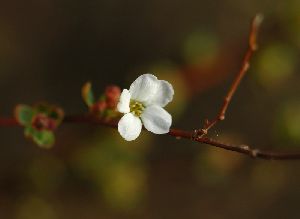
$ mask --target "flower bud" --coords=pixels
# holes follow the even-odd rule
[[[47,116],[47,115],[40,113],[36,115],[35,115],[32,121],[32,127],[40,131],[43,130],[54,130],[56,127],[57,126],[55,121]]]
[[[104,101],[100,101],[96,103],[91,107],[91,112],[94,113],[103,113],[106,109],[107,107],[107,103]]]
[[[115,109],[119,100],[119,99],[121,92],[120,88],[118,86],[112,85],[111,86],[107,86],[105,92],[107,107],[111,109]]]

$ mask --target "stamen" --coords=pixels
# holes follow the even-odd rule
[[[131,99],[130,106],[130,112],[135,115],[135,116],[140,117],[142,113],[145,108],[143,104],[138,101],[132,100]]]

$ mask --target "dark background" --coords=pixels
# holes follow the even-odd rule
[[[80,95],[81,86],[87,81],[92,81],[96,93],[100,95],[108,84],[116,84],[126,89],[137,76],[149,72],[171,82],[175,88],[175,100],[166,108],[174,117],[174,127],[192,129],[201,127],[205,118],[211,118],[217,113],[223,97],[240,65],[247,43],[247,37],[251,18],[258,12],[264,13],[265,18],[259,37],[259,49],[251,63],[251,67],[229,108],[226,120],[211,131],[210,136],[221,141],[238,144],[248,144],[260,149],[285,150],[299,150],[300,138],[300,77],[299,73],[300,41],[300,2],[296,0],[277,1],[265,0],[242,1],[232,0],[203,1],[193,0],[155,0],[149,1],[93,0],[89,1],[69,0],[34,0],[30,1],[2,1],[0,9],[0,112],[3,117],[10,117],[17,103],[31,104],[43,100],[62,106],[67,114],[87,112]],[[42,149],[23,137],[23,129],[15,127],[1,127],[0,168],[0,217],[21,219],[92,218],[242,218],[299,218],[300,184],[299,161],[272,161],[256,160],[234,153],[184,140],[177,140],[168,136],[158,136],[145,132],[134,142],[125,142],[115,130],[95,126],[73,125],[62,125],[57,132],[57,142],[51,150]]]

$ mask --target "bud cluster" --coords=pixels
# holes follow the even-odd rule
[[[103,115],[107,110],[110,110],[115,111],[117,106],[118,101],[120,96],[121,91],[119,87],[118,86],[110,85],[111,86],[107,86],[104,94],[100,99],[100,100],[94,103],[90,108],[91,112],[97,114]]]

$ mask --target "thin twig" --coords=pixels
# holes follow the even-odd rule
[[[257,45],[256,41],[259,28],[261,23],[263,19],[263,17],[260,13],[253,18],[249,35],[249,39],[247,51],[246,52],[240,69],[236,77],[232,83],[230,88],[224,99],[223,103],[219,112],[215,119],[211,120],[212,121],[206,120],[203,128],[198,130],[195,130],[194,137],[196,138],[200,138],[207,134],[209,129],[210,129],[220,121],[224,120],[225,119],[225,115],[230,102],[231,102],[232,98],[236,91],[242,79],[249,68],[250,66],[249,62],[253,54],[257,49]]]
[[[20,125],[15,118],[0,118],[0,126],[8,127],[11,126],[20,126]]]
[[[253,158],[269,159],[276,160],[293,160],[300,159],[300,152],[292,152],[288,153],[284,152],[280,153],[281,152],[264,151],[257,149],[251,148],[250,146],[242,145],[233,145],[219,142],[215,140],[208,138],[204,137],[198,138],[194,138],[194,131],[188,131],[177,129],[171,129],[168,135],[172,136],[178,139],[184,139],[191,140],[208,145],[239,153],[246,155]],[[118,120],[106,120],[100,119],[94,116],[88,115],[74,115],[72,116],[66,116],[63,121],[63,123],[88,124],[94,124],[113,128],[117,128]],[[0,126],[20,126],[17,121],[13,118],[0,118]]]

